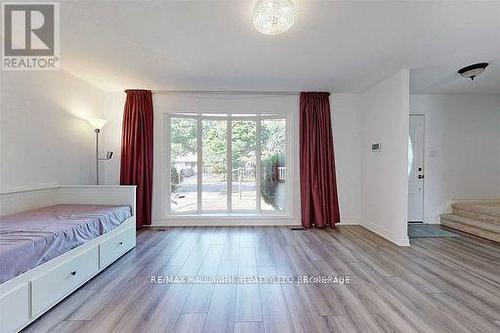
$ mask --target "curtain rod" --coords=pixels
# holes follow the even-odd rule
[[[155,94],[197,94],[220,95],[299,95],[301,92],[293,91],[201,91],[167,90],[153,90],[152,93]]]

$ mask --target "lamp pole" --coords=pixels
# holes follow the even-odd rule
[[[95,129],[96,137],[96,185],[99,185],[99,151],[98,149],[99,145],[99,137],[100,129]]]
[[[106,124],[106,120],[102,119],[94,118],[90,118],[88,119],[87,119],[89,123],[95,131],[96,135],[95,151],[96,167],[96,185],[100,185],[99,170],[99,161],[104,160],[110,160],[112,157],[113,153],[112,151],[108,151],[105,158],[99,158],[99,134],[102,127]]]

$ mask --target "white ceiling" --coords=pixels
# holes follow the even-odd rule
[[[64,69],[85,80],[106,90],[122,90],[126,88],[139,88],[181,90],[325,90],[348,93],[361,92],[401,68],[412,68],[411,91],[418,93],[500,93],[500,1],[481,2],[375,1],[314,1],[298,0],[296,22],[289,32],[275,36],[262,36],[252,27],[251,14],[255,1],[140,1],[108,2],[98,1],[65,2],[61,4],[61,62]],[[472,83],[457,76],[455,71],[463,65],[485,61],[493,64]]]

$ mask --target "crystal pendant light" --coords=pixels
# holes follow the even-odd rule
[[[253,23],[256,29],[263,34],[270,35],[274,35],[282,33],[290,29],[294,25],[295,9],[294,0],[259,0],[255,6],[253,14]]]

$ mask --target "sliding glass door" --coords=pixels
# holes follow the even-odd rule
[[[288,193],[286,184],[287,164],[287,121],[285,115],[253,114],[181,114],[168,115],[168,128],[170,141],[168,158],[170,170],[170,181],[168,209],[170,214],[212,214],[216,213],[253,214],[261,214],[284,213],[287,209]]]

